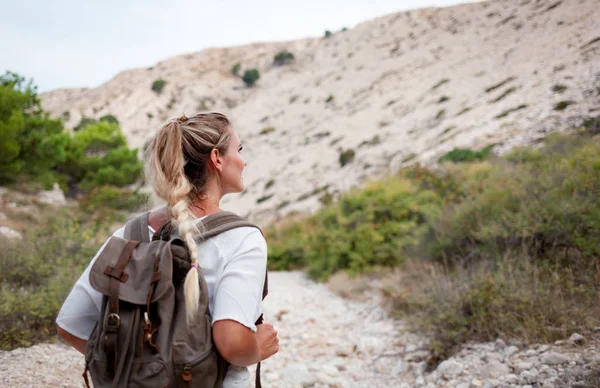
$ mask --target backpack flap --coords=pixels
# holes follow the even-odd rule
[[[171,246],[183,246],[183,240],[177,239],[168,242],[164,241],[156,241],[148,243],[141,243],[132,250],[128,261],[122,270],[116,268],[120,257],[130,254],[127,250],[130,241],[113,236],[99,256],[92,267],[89,279],[93,288],[104,295],[111,295],[110,288],[111,279],[116,279],[121,283],[118,292],[118,298],[123,301],[139,305],[146,304],[154,272],[155,261],[159,258],[158,267],[159,278],[152,293],[151,302],[157,301],[172,288],[173,257]],[[131,251],[131,244],[128,249]]]

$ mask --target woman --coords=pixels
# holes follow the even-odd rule
[[[225,194],[241,192],[243,188],[242,172],[246,164],[240,154],[243,148],[238,136],[225,116],[217,112],[173,119],[163,126],[155,136],[146,151],[146,174],[157,195],[168,203],[180,234],[186,241],[193,263],[198,263],[204,274],[209,289],[209,308],[212,319],[214,342],[221,355],[231,364],[225,377],[224,387],[247,387],[249,378],[248,366],[268,358],[279,351],[277,333],[270,323],[254,325],[261,313],[262,292],[265,279],[267,256],[266,242],[257,228],[243,227],[230,230],[201,243],[196,242],[195,236],[198,232],[196,224],[205,216],[222,211],[218,203]],[[68,343],[84,354],[88,339],[100,314],[102,295],[90,286],[89,277],[91,266],[102,250],[104,245],[82,275],[65,301],[57,318],[58,333]],[[194,308],[194,298],[198,293],[197,271],[191,269],[185,281],[186,304]],[[124,227],[115,232],[113,236],[124,237]],[[155,231],[149,224],[148,232],[151,237]],[[161,216],[151,213],[150,219],[156,218]]]

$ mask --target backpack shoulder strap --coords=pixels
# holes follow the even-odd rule
[[[262,230],[256,225],[244,219],[233,212],[224,211],[218,213],[212,214],[203,219],[202,223],[204,227],[204,232],[202,235],[203,239],[208,239],[226,231],[240,227],[253,227],[258,229],[262,235]],[[263,288],[263,300],[268,294],[268,271],[267,271]]]
[[[253,227],[258,229],[262,234],[262,230],[256,225],[247,221],[233,212],[224,211],[218,213],[212,214],[203,219],[202,223],[204,227],[204,231],[202,234],[203,239],[208,239],[229,230],[241,227]]]
[[[150,242],[148,231],[148,226],[149,212],[146,212],[132,219],[127,222],[125,227],[124,238],[128,240],[133,240],[143,242],[145,243]]]

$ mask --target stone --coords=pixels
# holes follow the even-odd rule
[[[519,362],[517,362],[514,366],[515,372],[519,373],[529,370],[533,368],[533,364],[531,362],[521,361]]]
[[[510,346],[504,350],[504,355],[507,357],[509,357],[519,352],[519,349],[515,346]]]
[[[22,239],[22,237],[23,237],[21,233],[9,227],[4,226],[0,226],[0,235],[2,235],[7,238],[12,239]]]
[[[441,377],[445,378],[447,381],[454,378],[461,374],[464,367],[461,363],[455,361],[449,360],[445,360],[438,366],[437,370]]]
[[[519,376],[519,384],[523,385],[532,384],[537,382],[537,377],[534,373],[527,371],[523,371]]]
[[[307,366],[303,364],[290,364],[281,371],[284,381],[290,384],[295,385],[299,385],[303,386],[315,384],[315,377],[310,374]]]
[[[519,378],[517,375],[513,374],[509,374],[505,377],[504,382],[506,384],[513,384],[513,385],[518,383]]]
[[[476,388],[483,387],[483,382],[477,378],[473,378],[471,381],[470,386],[470,388]]]
[[[356,347],[355,345],[347,343],[341,343],[336,350],[336,355],[340,357],[349,357],[355,351]]]
[[[418,362],[422,361],[427,360],[430,355],[430,352],[422,350],[421,351],[417,351],[409,354],[409,355],[405,357],[405,360],[411,362]]]
[[[509,374],[510,372],[509,366],[503,363],[496,361],[492,361],[480,367],[480,374],[483,378],[490,379],[496,379],[502,376]]]
[[[495,342],[495,347],[500,350],[505,348],[506,346],[506,342],[501,339],[497,339]]]
[[[543,364],[552,365],[558,365],[563,364],[569,362],[569,358],[566,356],[562,354],[554,352],[547,352],[540,356],[540,360]]]
[[[577,333],[573,333],[568,340],[571,344],[582,346],[585,342],[585,338],[581,335]]]
[[[55,206],[63,206],[67,204],[67,202],[63,191],[59,187],[58,183],[54,183],[52,190],[46,191],[41,191],[39,194],[39,202],[49,204]]]

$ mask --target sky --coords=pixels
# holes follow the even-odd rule
[[[344,27],[351,28],[361,22],[397,11],[434,6],[446,6],[473,1],[467,0],[257,0],[250,1],[232,0],[195,1],[187,0],[53,0],[8,0],[0,8],[0,71],[10,70],[33,80],[41,92],[64,87],[96,87],[109,80],[121,71],[134,68],[147,67],[172,56],[199,51],[205,48],[231,46],[264,41],[282,41],[322,36],[325,30],[336,31]]]

